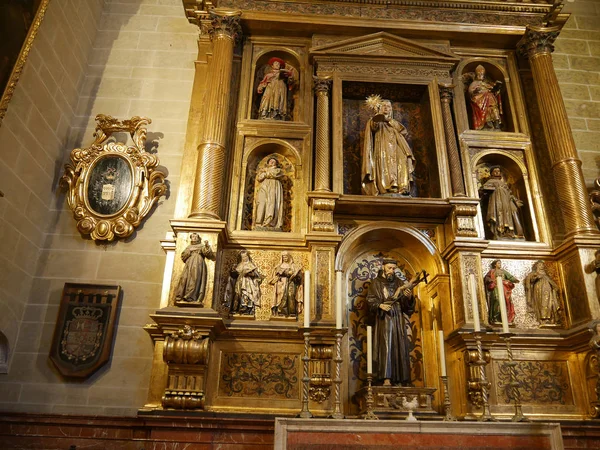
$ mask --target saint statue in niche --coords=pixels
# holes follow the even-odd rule
[[[365,130],[362,157],[362,164],[361,177],[363,194],[368,195],[407,196],[416,196],[414,181],[414,169],[416,161],[406,139],[407,131],[403,125],[393,118],[392,104],[390,100],[383,99],[378,95],[372,95],[367,98],[366,103],[376,114],[368,120]]]
[[[263,70],[264,75],[258,85],[257,92],[262,95],[258,111],[258,119],[290,120],[289,110],[291,109],[291,103],[288,99],[288,92],[293,90],[298,85],[298,72],[296,68],[276,56],[268,60],[268,66]]]
[[[538,321],[542,324],[557,324],[559,320],[558,312],[560,308],[558,297],[559,293],[559,289],[557,285],[547,272],[545,262],[541,260],[534,262],[531,271],[524,280],[524,284],[528,310],[534,314]]]
[[[515,311],[512,299],[512,292],[516,283],[521,282],[507,271],[503,269],[501,260],[494,260],[490,265],[490,269],[484,278],[484,282],[486,289],[486,295],[488,310],[488,320],[489,324],[495,324],[502,323],[500,308],[500,297],[498,293],[497,278],[500,277],[502,281],[502,286],[507,312],[507,317],[510,324],[514,321],[515,315]]]
[[[482,194],[488,196],[488,205],[485,220],[493,240],[501,240],[524,239],[524,235],[519,208],[523,206],[523,202],[514,196],[509,186],[502,175],[502,171],[500,165],[491,167],[490,175],[481,188]]]
[[[253,262],[248,251],[243,250],[239,253],[238,260],[238,264],[231,270],[224,298],[224,306],[230,309],[230,314],[235,315],[241,315],[254,316],[256,306],[260,307],[261,297],[261,292],[260,285],[264,278],[259,269]]]
[[[190,245],[182,252],[181,257],[185,264],[175,292],[175,296],[176,302],[185,302],[202,306],[206,288],[207,278],[207,269],[205,259],[214,259],[214,254],[207,240],[206,239],[202,245],[200,236],[196,233],[190,234]]]
[[[259,170],[256,176],[260,185],[255,195],[253,229],[265,231],[282,231],[284,207],[284,195],[282,181],[284,174],[276,157],[270,157],[265,168]]]
[[[368,306],[374,325],[373,348],[373,369],[377,380],[382,381],[384,386],[395,385],[411,386],[411,378],[410,355],[414,345],[411,338],[412,332],[410,321],[410,316],[414,313],[416,306],[416,298],[413,293],[413,289],[422,281],[426,281],[426,271],[420,271],[410,282],[404,273],[398,268],[396,260],[385,257],[382,262],[382,267],[376,278],[372,280],[368,290],[367,299]]]
[[[303,300],[303,288],[302,284],[303,280],[303,273],[302,266],[295,264],[291,255],[288,251],[281,252],[281,259],[280,264],[275,267],[272,278],[269,283],[275,286],[275,293],[271,307],[272,315],[277,316],[293,317],[302,312]]]
[[[494,81],[487,77],[485,68],[481,65],[477,65],[474,73],[468,73],[463,76],[466,82],[471,81],[468,87],[468,93],[471,106],[472,116],[472,125],[474,130],[481,130],[485,129],[493,131],[501,131],[502,125],[502,105],[500,91],[502,85],[502,81]]]

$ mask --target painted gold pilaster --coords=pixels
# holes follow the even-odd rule
[[[442,112],[447,150],[450,167],[450,174],[453,196],[465,196],[465,188],[459,153],[454,129],[454,125],[450,106],[453,96],[453,86],[449,85],[440,85],[440,95],[442,107]]]
[[[598,233],[589,204],[580,161],[577,156],[577,152],[552,61],[553,43],[559,32],[559,28],[528,27],[525,35],[518,45],[521,53],[529,59],[545,135],[552,163],[552,168],[555,178],[560,205],[563,212],[567,235]]]
[[[228,106],[230,102],[234,45],[241,34],[240,13],[236,11],[219,12],[211,11],[211,23],[208,31],[213,43],[213,58],[210,65],[203,108],[206,112],[204,127],[199,141],[197,163],[190,217],[216,220],[220,220],[221,198],[224,175],[226,148],[225,147],[227,123],[230,112]]]
[[[198,39],[198,56],[194,63],[195,71],[188,118],[184,150],[181,167],[180,185],[177,197],[174,217],[183,218],[188,216],[190,212],[194,186],[194,181],[196,169],[198,141],[202,134],[205,113],[202,106],[205,95],[208,76],[208,70],[212,56],[212,44],[207,31],[211,23],[209,11],[195,11],[194,16],[189,18],[190,22],[200,27],[200,33]]]
[[[331,192],[330,181],[330,135],[329,98],[329,94],[331,86],[331,79],[314,77],[314,86],[316,98],[316,138],[315,145],[316,149],[315,180],[315,191],[322,192]]]

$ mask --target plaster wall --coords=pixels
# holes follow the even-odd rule
[[[159,243],[170,229],[169,220],[173,215],[194,73],[198,31],[185,17],[181,0],[79,0],[75,1],[51,0],[55,9],[70,3],[97,4],[94,25],[98,30],[90,39],[80,77],[71,99],[70,115],[52,159],[37,177],[45,181],[38,189],[46,207],[45,213],[33,221],[44,225],[31,232],[37,238],[34,258],[15,251],[15,257],[29,272],[30,295],[21,296],[22,323],[8,374],[0,377],[0,410],[72,414],[132,416],[146,401],[153,351],[151,339],[142,328],[159,305],[165,257]],[[71,148],[89,145],[95,125],[94,116],[99,113],[125,118],[137,115],[150,117],[147,150],[156,149],[161,163],[168,171],[169,195],[163,199],[133,236],[124,241],[100,244],[84,238],[77,232],[74,219],[57,184]],[[73,381],[62,378],[48,359],[62,288],[65,282],[120,284],[123,294],[112,357],[109,363],[85,381]],[[47,33],[56,33],[65,23],[48,20],[44,25]],[[76,47],[76,36],[84,31],[78,29],[59,48]],[[34,98],[39,87],[24,83],[20,89]],[[37,123],[33,120],[22,127],[35,133]],[[88,28],[80,21],[70,21],[68,26]],[[30,61],[30,71],[36,70],[40,59]],[[5,215],[14,214],[19,206],[14,206]],[[46,51],[40,39],[38,53]],[[58,63],[70,57],[64,55],[57,58]]]

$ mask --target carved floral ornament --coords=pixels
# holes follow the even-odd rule
[[[61,186],[67,190],[67,201],[77,222],[77,228],[83,235],[90,235],[91,239],[112,241],[115,237],[124,238],[131,235],[161,196],[165,194],[167,187],[163,180],[167,175],[158,169],[159,160],[156,156],[145,151],[146,129],[151,120],[145,117],[134,116],[130,119],[121,121],[108,115],[100,114],[96,116],[97,124],[93,142],[88,148],[76,148],[71,153],[71,162],[65,165],[65,173],[60,180]],[[132,146],[108,140],[115,132],[129,132],[133,142]]]

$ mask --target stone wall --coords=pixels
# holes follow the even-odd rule
[[[0,201],[0,331],[6,336],[9,360],[15,350],[21,319],[31,320],[31,312],[25,312],[39,259],[45,245],[45,234],[51,227],[56,215],[54,206],[58,172],[63,165],[65,148],[87,65],[88,56],[94,40],[104,0],[52,0],[49,4],[4,120],[0,128],[0,169],[1,189],[5,196]],[[11,401],[19,397],[12,391]]]
[[[63,127],[64,138],[53,159],[36,177],[47,181],[38,190],[45,195],[43,203],[55,205],[31,222],[48,224],[46,229],[37,228],[36,257],[21,252],[17,258],[30,272],[31,294],[20,297],[25,311],[9,373],[0,380],[0,410],[12,411],[133,416],[146,400],[152,357],[152,341],[142,327],[150,321],[148,315],[159,307],[165,256],[160,247],[160,241],[170,229],[169,222],[173,215],[194,72],[198,31],[185,17],[181,0],[106,0],[103,7],[95,12],[98,31],[88,49],[89,58],[83,79],[74,95],[70,134],[68,126]],[[168,171],[169,192],[134,235],[125,241],[99,244],[80,236],[62,193],[58,192],[57,183],[71,148],[91,143],[95,116],[98,112],[124,118],[138,115],[151,117],[152,123],[148,128],[148,148],[155,147],[161,163]],[[65,282],[120,284],[123,293],[113,354],[110,362],[84,382],[65,380],[57,373],[48,357],[62,289]],[[48,33],[57,33],[60,23],[49,21],[44,24]],[[57,4],[93,3],[92,0],[51,0]],[[20,88],[32,97],[38,88],[25,84]],[[31,131],[38,127],[33,119],[27,126]],[[70,37],[63,44],[67,49],[74,38]],[[34,70],[39,60],[34,59],[29,70]],[[83,26],[79,20],[70,26]]]
[[[595,179],[600,177],[600,2],[577,0],[573,2],[565,2],[565,11],[573,14],[556,42],[553,58],[578,152],[583,164],[583,170],[587,186],[591,187]]]

